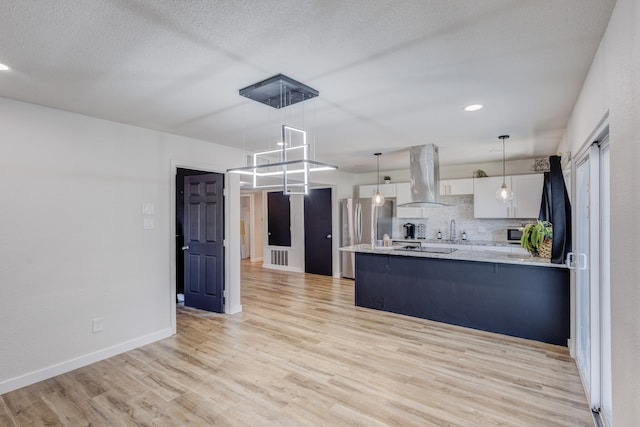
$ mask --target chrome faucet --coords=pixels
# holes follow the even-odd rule
[[[453,218],[450,223],[450,241],[455,241],[456,239],[456,230],[455,221]]]

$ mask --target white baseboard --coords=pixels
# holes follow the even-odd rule
[[[229,307],[229,311],[224,314],[234,314],[242,312],[242,305],[236,305]]]
[[[272,264],[263,263],[263,268],[293,272],[303,273],[304,271],[298,267],[294,267],[284,266]]]
[[[263,257],[251,257],[250,260],[250,262],[261,262],[263,261]]]
[[[573,342],[571,338],[570,337],[567,341],[567,348],[568,346],[570,356],[575,359],[575,348],[573,344]]]
[[[0,395],[35,383],[36,383],[108,358],[142,346],[158,341],[171,336],[174,334],[171,327],[163,330],[141,337],[76,358],[41,369],[13,378],[0,382]]]

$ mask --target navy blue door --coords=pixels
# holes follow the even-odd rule
[[[224,242],[224,221],[223,198],[224,174],[211,174],[185,177],[184,196],[185,201],[184,220],[184,287],[185,305],[191,307],[220,313],[224,312]]]
[[[305,196],[304,203],[305,254],[305,272],[309,273],[332,276],[332,224],[331,191],[330,187],[323,189],[313,189]]]
[[[291,247],[291,219],[290,196],[282,194],[284,192],[270,192],[267,194],[268,224],[268,246],[278,246]]]

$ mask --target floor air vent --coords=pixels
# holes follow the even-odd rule
[[[288,266],[288,251],[284,250],[271,250],[271,264],[274,265]]]

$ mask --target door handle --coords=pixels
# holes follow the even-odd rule
[[[184,251],[189,250],[189,246],[182,246],[181,250],[182,249]]]
[[[332,235],[331,234],[327,234],[326,237],[327,239],[331,239],[332,237]]]
[[[574,256],[575,256],[574,252],[568,252],[566,258],[566,264],[569,269],[575,269],[575,260]]]
[[[566,260],[566,264],[569,269],[586,270],[588,266],[587,265],[587,257],[585,253],[580,253],[568,252]]]
[[[356,223],[356,242],[359,243],[363,243],[361,242],[362,236],[362,223],[361,206],[359,202],[356,206],[356,213],[355,217]]]

